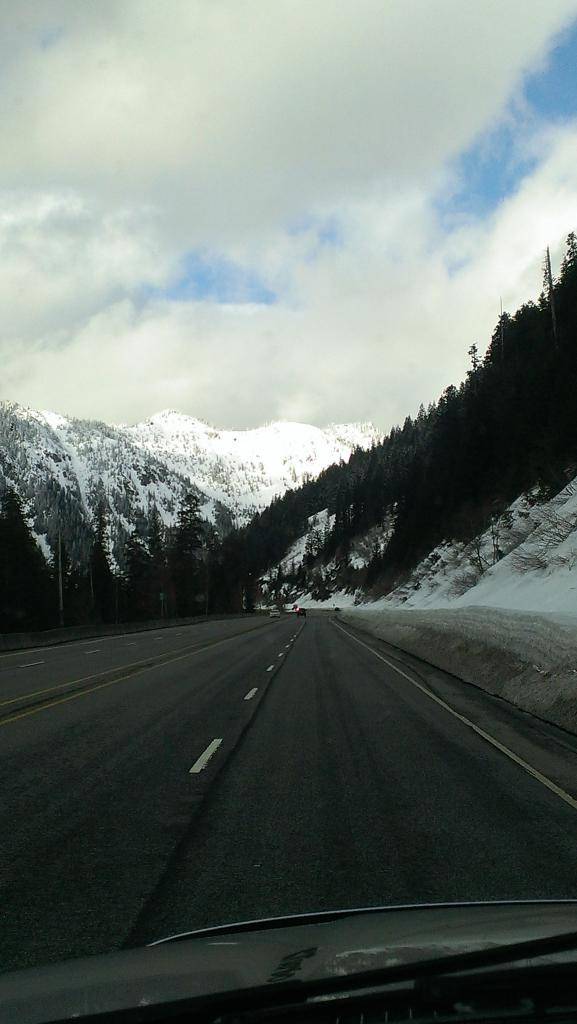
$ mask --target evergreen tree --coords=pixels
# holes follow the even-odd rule
[[[93,615],[106,623],[114,621],[116,617],[116,602],[117,594],[114,577],[110,565],[106,537],[107,515],[104,501],[100,501],[96,511],[95,537],[91,551],[89,573]]]
[[[152,607],[151,569],[151,558],[141,538],[134,531],[126,541],[124,550],[125,560],[124,586],[125,590],[125,606],[124,615],[129,620],[136,621],[154,618],[156,609]]]
[[[201,557],[203,536],[202,523],[199,510],[199,501],[195,493],[189,492],[184,498],[180,507],[171,552],[171,575],[175,591],[176,605],[176,612],[179,617],[186,617],[199,613],[202,609],[203,586]]]
[[[47,628],[57,623],[57,602],[50,586],[50,574],[44,558],[30,531],[21,500],[13,490],[8,489],[2,497],[0,513],[0,632]]]
[[[147,535],[147,543],[150,562],[149,570],[150,602],[153,618],[167,616],[169,612],[170,589],[165,538],[165,531],[158,509],[154,507],[149,519]]]

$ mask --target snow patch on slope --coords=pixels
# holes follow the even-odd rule
[[[268,505],[276,497],[308,480],[316,477],[330,465],[349,458],[355,447],[367,448],[382,438],[371,424],[333,425],[323,429],[302,423],[277,422],[251,430],[219,430],[197,419],[167,409],[142,423],[117,428],[138,447],[162,460],[167,466],[191,480],[204,493],[225,505],[243,522]]]
[[[470,544],[450,542],[438,546],[417,567],[406,582],[371,607],[444,608],[471,606],[495,606],[503,608],[577,614],[577,478],[546,502],[537,502],[534,495],[522,496],[482,534]]]

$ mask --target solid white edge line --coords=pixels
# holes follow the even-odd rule
[[[217,738],[212,741],[190,769],[188,774],[200,773],[206,766],[211,757],[212,757],[223,741],[223,738]]]
[[[426,696],[439,705],[454,717],[470,728],[483,739],[501,752],[571,807],[577,811],[577,800],[532,766],[481,728],[455,710],[443,700],[408,675],[389,660],[335,622],[334,625],[350,638],[366,649],[417,688]]]
[[[258,689],[259,688],[255,687],[248,691],[248,693],[244,696],[243,700],[247,701],[253,698],[256,693],[257,693]]]

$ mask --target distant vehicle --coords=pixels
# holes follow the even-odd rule
[[[306,616],[306,610],[303,608],[299,607],[296,612],[297,616],[307,617]]]
[[[340,611],[340,607],[339,606],[335,606],[334,609],[335,612],[339,612]]]
[[[269,617],[273,617],[275,618],[280,617],[280,613],[279,609],[271,609],[269,612]]]

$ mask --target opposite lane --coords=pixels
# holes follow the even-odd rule
[[[0,964],[5,968],[119,947],[165,869],[184,831],[188,828],[212,783],[259,705],[259,698],[274,678],[266,673],[267,665],[294,636],[297,623],[287,619],[267,629],[248,630],[223,644],[148,670],[139,675],[64,704],[52,707],[0,728],[0,756],[4,765],[0,785]],[[216,754],[198,774],[189,771],[214,738],[223,739]],[[249,703],[244,698],[249,689],[257,690]]]

